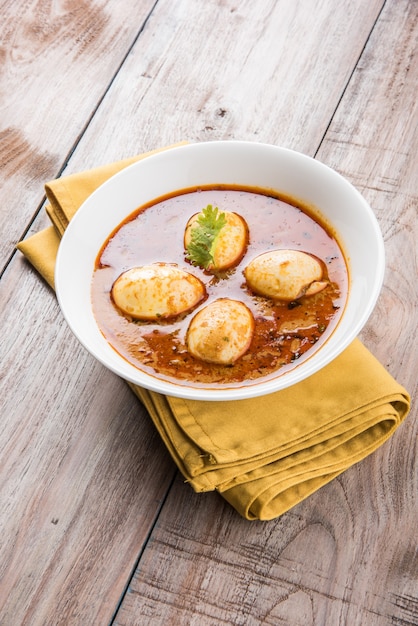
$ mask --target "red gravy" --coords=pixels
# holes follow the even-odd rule
[[[196,386],[230,387],[255,384],[286,372],[308,358],[330,335],[341,315],[347,298],[348,272],[343,253],[330,229],[312,212],[290,200],[259,189],[218,185],[207,188],[181,190],[175,195],[161,198],[136,210],[111,234],[98,255],[92,281],[92,299],[94,315],[101,331],[111,346],[130,363],[149,374],[175,383]],[[140,322],[125,316],[113,304],[110,294],[113,283],[120,274],[130,268],[158,262],[176,264],[182,269],[195,275],[205,283],[208,298],[192,311],[172,321]],[[193,358],[186,349],[185,336],[190,321],[198,310],[221,296],[242,301],[249,307],[255,317],[255,332],[250,348],[234,365],[214,365]],[[187,262],[183,245],[184,230],[188,219],[208,205],[237,213],[245,219],[249,228],[249,244],[245,255],[237,266],[216,278]],[[323,261],[330,286],[313,296],[303,297],[293,302],[277,302],[252,294],[246,286],[243,271],[250,260],[262,253],[273,249],[296,249],[312,254]]]

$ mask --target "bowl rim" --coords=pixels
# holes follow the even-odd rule
[[[58,302],[65,320],[73,333],[86,350],[111,371],[132,383],[162,394],[191,400],[218,401],[239,400],[269,394],[298,383],[320,370],[336,358],[357,336],[367,321],[378,299],[383,283],[385,267],[385,255],[383,239],[377,219],[370,206],[354,186],[338,172],[320,161],[300,152],[271,144],[237,140],[218,140],[177,145],[152,154],[129,165],[106,180],[82,203],[64,232],[57,254],[55,270],[55,285]],[[97,338],[92,342],[84,327],[76,320],[68,299],[77,292],[76,286],[71,284],[71,296],[68,291],[68,280],[72,279],[68,268],[74,256],[73,247],[77,243],[88,247],[88,236],[80,237],[80,233],[91,223],[91,219],[101,198],[105,199],[116,190],[121,190],[138,176],[146,174],[149,169],[161,167],[179,157],[192,161],[197,158],[205,157],[205,151],[214,155],[218,149],[229,151],[231,155],[247,150],[251,158],[263,154],[268,158],[269,154],[303,163],[342,185],[357,201],[368,221],[371,231],[374,235],[375,275],[372,290],[368,295],[367,302],[350,330],[338,344],[329,346],[344,317],[344,313],[336,327],[319,349],[294,368],[271,379],[237,387],[217,388],[188,386],[181,381],[177,384],[152,376],[130,364],[110,346],[110,350],[97,350]],[[131,214],[135,209],[125,211],[125,217]],[[96,257],[100,248],[98,245],[94,255]],[[139,200],[137,207],[146,203]],[[109,346],[106,339],[100,334],[103,341]],[[91,278],[93,268],[89,268]],[[116,219],[118,224],[124,220]],[[186,187],[182,186],[172,192]],[[163,193],[154,198],[162,197]],[[344,241],[340,242],[344,248]],[[113,231],[109,230],[107,236]]]

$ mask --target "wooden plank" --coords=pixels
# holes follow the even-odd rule
[[[72,156],[66,173],[103,163],[180,141],[199,141],[223,139],[238,139],[273,143],[311,154],[316,150],[382,6],[384,0],[360,1],[343,3],[327,0],[313,4],[306,0],[246,0],[238,3],[228,0],[183,0],[173,3],[168,0],[159,0],[150,20],[83,137],[83,142]]]
[[[2,280],[3,342],[9,370],[0,382],[2,413],[6,418],[0,441],[9,453],[4,487],[9,507],[3,522],[7,541],[0,563],[7,568],[7,616],[33,624],[107,623],[153,523],[173,474],[173,466],[149,422],[138,418],[138,405],[122,383],[91,360],[67,332],[53,298],[16,257]],[[314,154],[383,2],[318,2],[314,14],[306,12],[307,2],[233,2],[182,0],[175,4],[160,0],[149,22],[97,112],[67,168],[67,173],[182,139],[244,138],[279,143]],[[291,615],[297,625],[301,600],[306,614],[344,616],[348,605],[342,586],[355,575],[351,568],[364,556],[361,543],[371,509],[353,530],[345,519],[351,512],[351,502],[344,497],[351,484],[346,477],[281,520],[268,524],[249,524],[238,518],[216,495],[196,496],[180,480],[175,485],[117,620],[120,624],[144,623],[143,616],[153,615],[154,623],[173,618],[213,624],[231,619],[240,624],[265,614],[267,623],[279,623],[283,615]],[[356,560],[345,559],[345,533],[348,527],[353,535],[349,545],[356,550]],[[317,546],[316,559],[304,577],[305,555]],[[368,491],[366,481],[353,507],[357,514]],[[332,583],[335,563],[341,568],[339,583]],[[333,532],[338,540],[338,561],[332,548]],[[334,510],[336,500],[341,507],[339,517]],[[183,594],[177,600],[169,588]],[[351,491],[358,489],[358,480],[353,480]],[[326,602],[334,592],[336,603]]]
[[[109,622],[171,482],[175,468],[145,411],[126,385],[87,355],[64,324],[54,294],[21,264],[15,263],[0,283],[1,302],[5,306],[2,318],[2,374],[0,385],[2,426],[0,436],[1,461],[0,568],[0,623],[5,624],[104,624]]]
[[[278,519],[268,523],[259,522],[249,523],[241,519],[214,494],[191,494],[179,481],[175,484],[115,620],[116,625],[140,626],[144,623],[154,626],[165,623],[216,626],[223,624],[309,625],[324,624],[347,624],[373,626],[389,623],[412,624],[411,614],[416,616],[416,556],[413,532],[416,511],[402,517],[401,528],[395,506],[380,497],[370,503],[370,495],[377,485],[373,477],[380,472],[368,459],[361,474],[354,468]]]
[[[386,251],[386,272],[383,290],[374,314],[363,335],[365,340],[390,371],[412,390],[416,389],[415,355],[411,345],[416,337],[416,317],[417,287],[411,277],[416,275],[417,226],[418,172],[417,160],[418,148],[418,61],[416,55],[416,43],[418,35],[418,13],[416,3],[407,0],[389,3],[379,21],[379,29],[373,40],[380,36],[382,43],[378,46],[369,45],[361,59],[349,89],[335,116],[317,157],[339,171],[358,188],[373,208],[383,233]]]
[[[418,622],[416,519],[418,510],[417,457],[417,427],[413,414],[384,447],[280,518],[267,524],[243,522],[213,494],[197,496],[187,492],[179,482],[175,484],[114,623],[123,625],[174,623],[223,624],[349,624],[355,626],[379,626],[386,623],[411,624]],[[416,93],[418,69],[413,47],[418,33],[416,5],[413,1],[387,2],[317,157],[341,171],[359,187],[373,205],[384,231],[389,267],[383,293],[375,314],[362,335],[364,340],[415,396],[416,390],[416,307],[418,288],[409,278],[416,275],[416,246],[418,227],[415,217],[417,201],[417,136]]]
[[[116,0],[94,0],[90,2],[45,3],[26,0],[23,2],[3,2],[1,8],[0,56],[1,60],[0,91],[2,102],[0,121],[0,175],[2,200],[0,204],[0,268],[4,264],[43,199],[43,183],[56,176],[78,139],[113,77],[118,70],[154,5],[156,0],[127,0],[122,4]]]

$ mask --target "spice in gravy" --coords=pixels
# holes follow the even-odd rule
[[[304,361],[329,337],[341,316],[347,298],[348,284],[348,271],[343,253],[333,233],[309,210],[292,201],[262,190],[219,185],[215,187],[183,190],[142,207],[132,214],[111,234],[98,255],[92,282],[92,299],[94,315],[102,333],[111,346],[125,359],[148,374],[179,384],[222,387],[249,385],[280,375]],[[199,278],[205,285],[207,298],[194,309],[171,320],[147,321],[134,320],[117,309],[111,297],[112,285],[121,274],[131,268],[154,263],[173,264]],[[198,311],[219,298],[227,298],[243,302],[253,314],[255,325],[250,348],[233,365],[218,365],[195,358],[188,352],[185,338],[190,321]],[[187,261],[183,242],[186,225],[190,217],[209,204],[221,211],[235,212],[246,220],[249,231],[249,242],[244,255],[237,266],[214,275]],[[324,267],[324,277],[330,283],[319,293],[292,301],[276,301],[250,292],[243,273],[251,260],[263,253],[278,249],[300,250],[320,259]]]

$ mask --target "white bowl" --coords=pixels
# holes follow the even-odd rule
[[[300,153],[270,145],[236,141],[216,141],[181,146],[157,153],[130,166],[114,176],[95,191],[80,208],[67,228],[59,248],[55,276],[57,297],[65,319],[76,336],[89,352],[109,369],[128,381],[163,394],[201,400],[237,400],[271,393],[299,382],[322,368],[338,356],[357,336],[372,312],[381,289],[385,267],[383,239],[376,219],[370,207],[356,189],[338,173],[318,161]],[[191,387],[161,380],[143,372],[123,359],[108,343],[98,328],[91,307],[91,280],[97,254],[110,233],[130,214],[142,205],[171,192],[195,186],[213,184],[230,184],[272,189],[314,206],[334,229],[345,253],[349,268],[349,295],[342,317],[327,341],[310,357],[292,369],[270,380],[238,388],[221,389]]]

